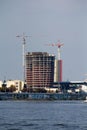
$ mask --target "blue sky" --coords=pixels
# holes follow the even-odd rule
[[[85,74],[87,74],[87,57],[86,59],[87,53],[87,0],[0,0],[0,80],[4,80],[4,78],[9,79],[22,79],[22,39],[18,39],[15,35],[21,35],[24,33],[23,32],[27,35],[32,37],[27,38],[26,43],[27,41],[27,51],[44,51],[49,53],[54,54],[57,56],[57,47],[52,47],[46,46],[46,44],[55,43],[57,43],[59,39],[64,45],[61,49],[61,56],[63,60],[63,79],[64,81],[69,80],[83,80],[86,78]]]

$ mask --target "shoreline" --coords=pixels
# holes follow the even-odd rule
[[[44,100],[49,101],[64,100],[85,100],[87,95],[87,94],[81,93],[5,93],[1,92],[0,95],[0,100],[20,100],[21,101],[22,100],[31,101],[35,100],[33,101],[39,101],[43,100],[46,101]]]

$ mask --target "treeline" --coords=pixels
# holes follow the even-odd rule
[[[9,88],[7,87],[2,85],[2,87],[0,87],[0,92],[12,92],[16,91],[16,87],[13,85],[12,84]]]
[[[25,84],[22,90],[19,91],[23,92],[29,92],[33,93],[31,92],[38,93],[36,92],[41,93],[46,93],[47,91],[43,88],[37,88],[27,87]],[[16,89],[19,89],[15,87],[17,86],[13,85],[9,86],[11,87],[7,87],[7,86],[4,82],[4,85],[3,83],[1,88],[0,86],[0,92],[15,92],[19,90]]]

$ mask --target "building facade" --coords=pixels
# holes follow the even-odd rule
[[[3,82],[1,80],[0,82],[0,88],[2,88],[2,86]]]
[[[58,60],[55,59],[54,70],[54,82],[58,82]]]
[[[62,82],[62,60],[58,60],[58,82]]]
[[[54,71],[54,82],[62,82],[62,60],[57,60],[56,58],[55,62]]]
[[[6,81],[6,87],[9,88],[9,87],[14,86],[16,89],[15,93],[16,92],[21,92],[22,89],[23,91],[24,82],[20,80],[10,80]]]
[[[28,52],[26,55],[26,82],[28,87],[36,88],[40,88],[49,87],[53,84],[54,78],[54,66],[55,56],[53,55],[51,55],[46,52]]]

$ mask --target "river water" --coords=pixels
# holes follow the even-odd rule
[[[82,101],[0,101],[0,130],[87,130],[87,103],[85,103]]]

